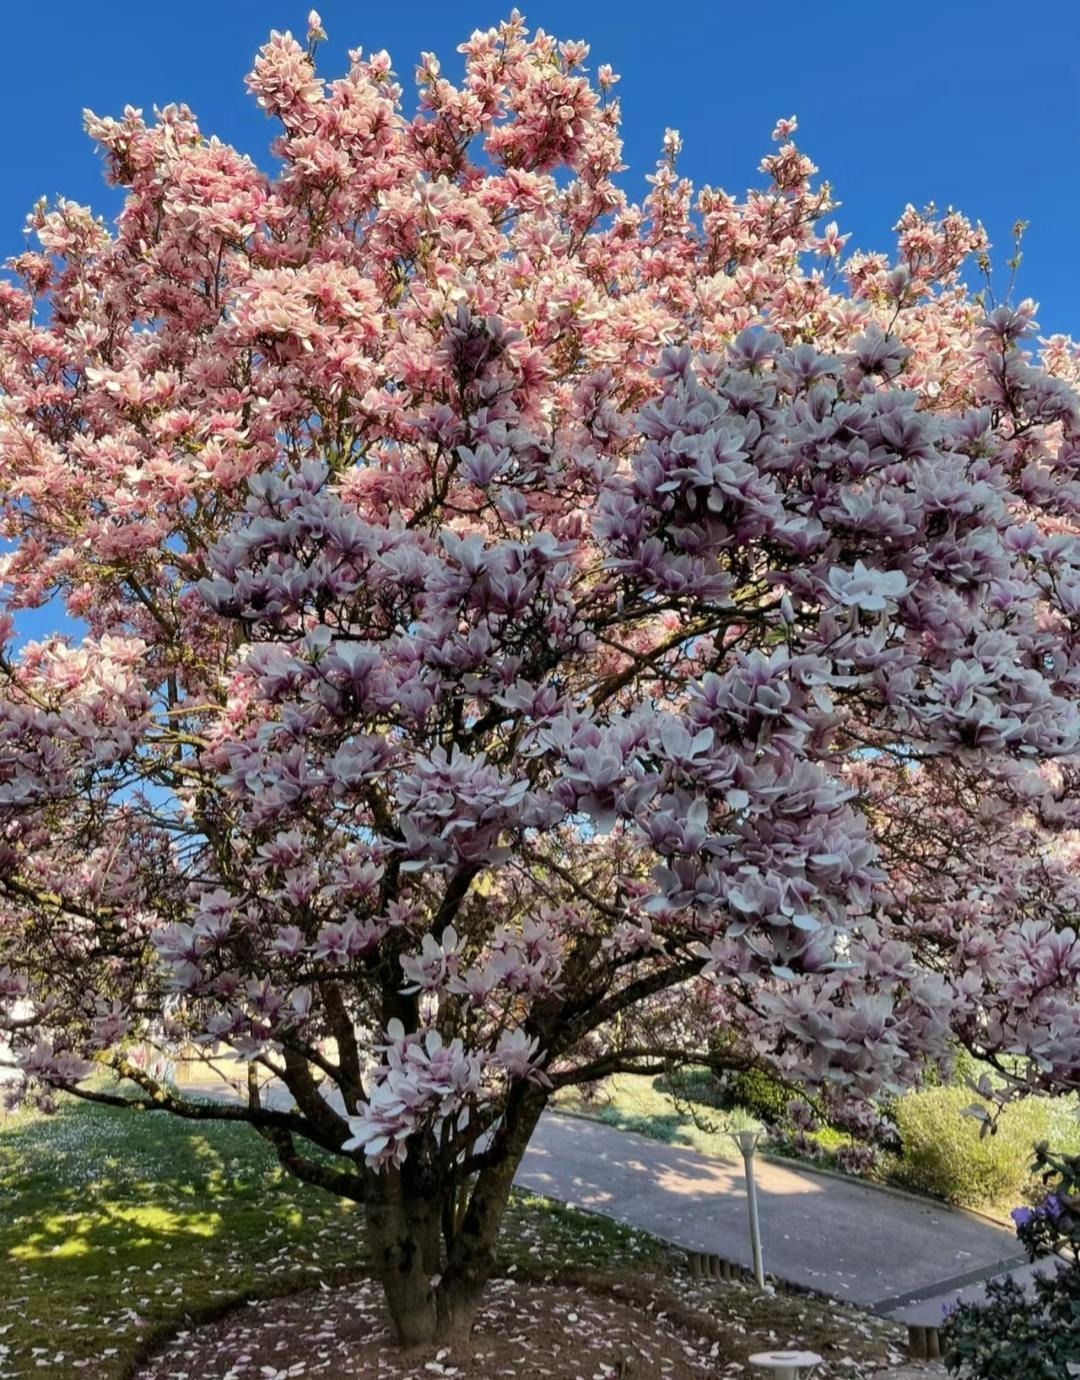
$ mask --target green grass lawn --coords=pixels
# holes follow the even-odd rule
[[[555,1106],[560,1110],[586,1116],[622,1130],[632,1131],[666,1143],[689,1146],[705,1154],[723,1158],[738,1158],[738,1152],[731,1137],[732,1132],[761,1128],[761,1123],[741,1108],[722,1111],[703,1103],[674,1098],[656,1085],[662,1081],[652,1076],[621,1074],[605,1080],[592,1097],[585,1099],[578,1088],[569,1088],[558,1094]]]
[[[240,1297],[278,1294],[364,1269],[362,1210],[283,1175],[266,1145],[248,1128],[221,1123],[192,1127],[167,1116],[102,1108],[64,1099],[56,1114],[0,1117],[0,1380],[42,1374],[58,1380],[121,1380],[147,1343]],[[504,1267],[513,1271],[552,1263],[611,1268],[664,1259],[667,1249],[654,1239],[599,1218],[532,1198],[517,1198],[504,1231]]]
[[[48,1375],[118,1377],[143,1338],[239,1294],[270,1292],[356,1264],[362,1249],[358,1211],[282,1176],[270,1149],[246,1128],[220,1124],[197,1129],[156,1116],[65,1102],[52,1117],[23,1114],[0,1122],[0,1257],[6,1261],[0,1293],[0,1376],[29,1374],[38,1361],[49,1360]]]

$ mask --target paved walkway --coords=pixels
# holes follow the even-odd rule
[[[983,1304],[987,1301],[986,1278],[979,1281],[949,1290],[929,1293],[923,1290],[895,1310],[895,1316],[909,1325],[928,1327],[938,1326],[946,1312],[961,1302]],[[1036,1274],[1048,1275],[1064,1267],[1063,1263],[1051,1257],[1043,1257],[1035,1265],[1025,1263],[1009,1271],[1013,1279],[1030,1295],[1034,1295],[1034,1278]]]
[[[765,1269],[779,1278],[884,1312],[902,1307],[914,1292],[924,1297],[943,1295],[972,1278],[999,1273],[1017,1263],[1017,1243],[1011,1231],[979,1217],[807,1170],[759,1159],[755,1161]],[[742,1162],[715,1159],[678,1146],[669,1146],[588,1120],[549,1112],[543,1116],[516,1178],[520,1185],[643,1229],[688,1250],[717,1255],[747,1266],[751,1263]]]

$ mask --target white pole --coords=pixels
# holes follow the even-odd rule
[[[744,1155],[744,1165],[747,1189],[748,1209],[755,1279],[759,1288],[764,1289],[765,1285],[758,1209],[753,1159],[753,1150]]]
[[[759,1132],[745,1131],[733,1135],[743,1155],[754,1274],[758,1287],[764,1291],[765,1285],[757,1196],[753,1160],[754,1153],[759,1137]]]

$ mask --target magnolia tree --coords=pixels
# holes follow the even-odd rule
[[[958,214],[903,212],[897,258],[845,254],[827,190],[781,120],[762,189],[741,200],[683,180],[673,131],[641,205],[622,194],[615,76],[602,65],[590,83],[584,45],[528,36],[518,16],[467,41],[459,86],[424,54],[410,117],[386,56],[353,54],[347,75],[327,84],[315,73],[316,15],[306,45],[274,33],[247,82],[278,130],[275,177],[199,130],[185,106],[87,122],[125,203],[113,230],[68,201],[32,212],[36,240],[0,291],[0,447],[8,618],[0,674],[0,1013],[26,1095],[52,1090],[194,1118],[249,1121],[297,1176],[365,1204],[374,1258],[400,1338],[419,1342],[469,1327],[517,1164],[554,1089],[702,1057],[723,1068],[762,1062],[855,1115],[964,1043],[1007,1069],[1017,1087],[1068,1088],[1080,1064],[1075,882],[1065,875],[1080,717],[1077,354],[1059,337],[1032,360],[1033,312],[970,297],[956,273],[985,237]],[[144,1051],[180,1047],[247,1066],[245,1097],[199,1101],[159,1077]],[[57,635],[14,647],[19,610],[55,609]]]

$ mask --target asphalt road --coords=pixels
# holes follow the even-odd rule
[[[883,1311],[901,1307],[911,1295],[942,1296],[971,1279],[1001,1272],[1015,1262],[1019,1251],[1013,1232],[980,1217],[801,1168],[755,1158],[765,1269],[778,1278]],[[742,1161],[717,1160],[686,1148],[666,1145],[589,1120],[549,1112],[543,1116],[518,1173],[517,1182],[524,1187],[643,1229],[688,1250],[716,1255],[749,1267],[751,1259]]]

